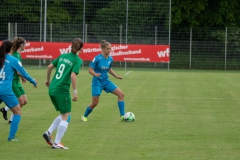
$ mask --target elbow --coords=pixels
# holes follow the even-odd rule
[[[71,79],[75,79],[77,75],[75,75],[77,74],[73,72],[71,75]]]
[[[93,69],[91,68],[90,67],[88,71],[90,75],[91,74],[93,73]]]

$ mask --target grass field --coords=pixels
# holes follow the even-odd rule
[[[66,159],[107,160],[148,160],[152,159],[161,160],[222,160],[240,160],[240,123],[240,73],[237,71],[201,71],[173,70],[167,71],[160,70],[134,69],[126,71],[122,69],[115,69],[116,73],[123,76],[123,80],[118,80],[111,77],[109,78],[124,91],[125,97],[126,111],[131,111],[135,114],[136,118],[135,122],[124,122],[120,121],[117,103],[117,97],[111,94],[102,93],[99,104],[90,115],[87,122],[81,122],[80,119],[91,100],[91,77],[85,68],[78,76],[78,101],[72,103],[72,118],[67,131],[62,141],[70,150],[55,150],[46,144],[42,136],[54,119],[58,114],[54,109],[48,96],[47,86],[45,88],[46,73],[46,69],[40,69],[26,68],[30,75],[38,80],[39,84],[37,89],[32,88],[32,84],[28,83],[23,85],[28,97],[28,103],[22,110],[22,120],[16,137],[22,141],[18,142],[8,142],[7,138],[9,130],[9,125],[0,116],[0,159],[4,159],[8,160],[19,159],[23,160],[27,159],[36,160]],[[5,106],[2,103],[0,107]]]

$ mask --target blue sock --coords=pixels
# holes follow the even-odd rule
[[[119,101],[118,104],[120,115],[121,116],[123,116],[125,113],[124,108],[125,110],[125,106],[124,101]]]
[[[21,118],[21,116],[16,114],[13,116],[13,117],[10,127],[10,132],[9,133],[8,140],[10,140],[15,137],[16,131],[17,133],[18,128]]]
[[[89,117],[87,116],[91,113],[93,109],[92,109],[88,106],[86,109],[85,114],[84,112],[84,117]]]
[[[71,114],[69,114],[67,121],[69,124],[71,120]]]

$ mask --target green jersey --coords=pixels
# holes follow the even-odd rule
[[[82,61],[78,56],[78,55],[71,53],[66,53],[68,54],[63,54],[53,61],[52,64],[56,67],[56,71],[52,80],[50,84],[49,90],[49,94],[55,96],[61,94],[69,94],[69,90],[71,82],[71,73],[73,72],[77,74],[78,74],[82,63]]]
[[[20,78],[18,74],[17,73],[16,71],[13,78],[13,82],[11,82],[15,85],[13,86],[21,87]],[[11,55],[16,58],[22,63],[22,59],[20,54],[16,51],[17,52],[15,52]]]

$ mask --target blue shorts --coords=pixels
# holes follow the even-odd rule
[[[108,80],[108,81],[103,82],[105,83],[100,83],[92,82],[92,96],[100,96],[103,89],[106,93],[112,92],[111,93],[118,87],[115,85],[115,84]]]
[[[0,96],[0,105],[3,101],[9,108],[12,108],[18,105],[19,103],[17,98],[13,92],[14,91],[9,91],[11,92],[6,92],[1,95]]]

